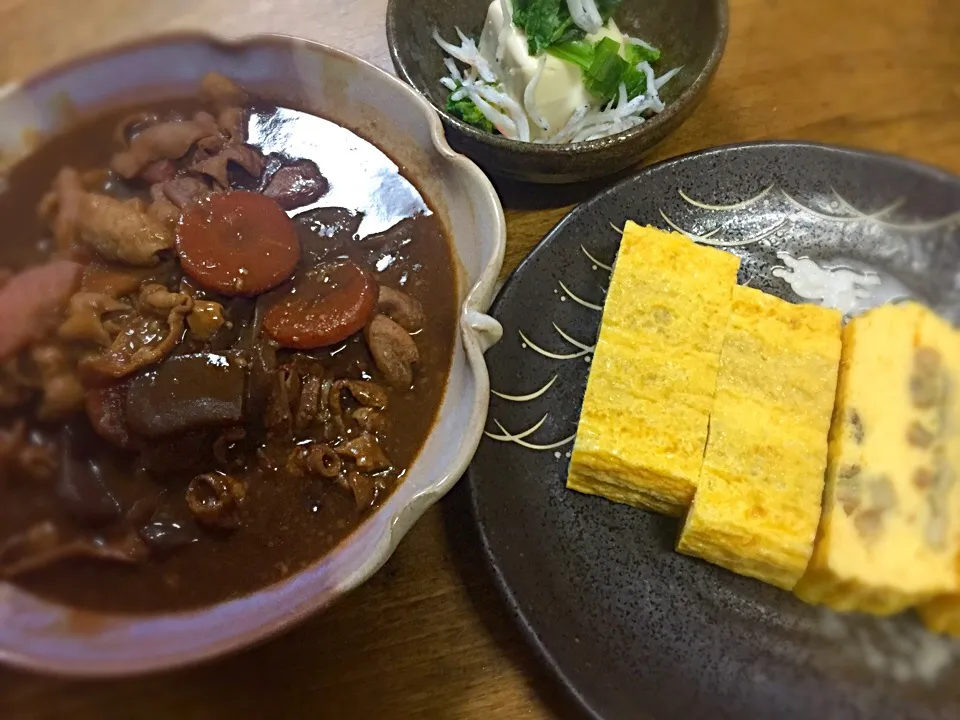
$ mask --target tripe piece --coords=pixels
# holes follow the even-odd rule
[[[713,405],[720,351],[731,308],[731,295],[736,282],[740,259],[730,253],[697,245],[683,236],[627,222],[608,294],[579,422],[566,487],[666,514],[679,515],[686,509],[694,493],[706,442],[709,415]]]
[[[841,351],[841,314],[835,310],[809,305],[795,305],[751,288],[737,286],[733,292],[733,311],[725,336],[705,455],[696,492],[677,545],[679,551],[786,589],[793,588],[810,560],[819,519],[827,456],[827,443]]]
[[[806,602],[823,603],[835,609],[887,615],[958,589],[955,561],[959,540],[957,483],[954,474],[960,448],[957,383],[960,366],[960,335],[931,311],[915,303],[881,307],[851,321],[844,329],[842,358],[836,406],[830,438],[830,450],[823,512],[813,559],[794,593]]]

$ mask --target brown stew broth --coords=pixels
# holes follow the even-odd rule
[[[252,449],[244,455],[244,469],[233,473],[249,482],[240,528],[223,533],[197,529],[184,500],[185,485],[195,473],[172,468],[161,477],[136,472],[137,455],[120,451],[98,437],[83,414],[68,422],[74,463],[90,462],[126,513],[138,500],[161,493],[158,514],[193,529],[198,540],[186,547],[136,566],[76,558],[13,579],[16,584],[42,596],[77,607],[120,612],[151,612],[187,609],[241,596],[281,579],[318,560],[340,542],[373,510],[358,510],[353,495],[325,479],[259,470]],[[423,197],[382,152],[358,136],[330,122],[288,109],[256,105],[250,119],[250,146],[314,161],[330,184],[330,193],[295,218],[302,251],[301,269],[319,260],[346,258],[374,273],[380,283],[404,291],[421,302],[428,322],[414,338],[421,356],[412,391],[390,390],[385,429],[377,437],[395,467],[378,505],[411,465],[432,426],[442,400],[455,340],[458,297],[452,254],[445,232]],[[133,109],[125,108],[84,122],[45,143],[10,172],[8,190],[0,194],[0,216],[5,224],[5,242],[0,248],[0,265],[17,271],[50,255],[49,231],[34,210],[60,168],[68,164],[82,171],[105,167],[116,148],[114,128]],[[0,479],[0,541],[40,521],[50,520],[65,527],[78,528],[47,483],[16,477]],[[323,364],[325,377],[379,379],[362,336],[356,335],[338,346],[308,353]],[[227,345],[254,317],[255,299],[224,300],[227,319],[234,324],[234,337],[214,339]],[[191,454],[189,442],[179,439],[171,442],[155,441],[154,451],[176,458]],[[31,431],[55,442],[66,431],[61,424],[29,423]],[[196,102],[177,102],[145,109],[162,113],[198,110]],[[123,198],[135,193],[128,184],[110,180],[104,190]],[[195,352],[199,344],[188,335],[174,353]],[[0,429],[23,415],[23,411],[0,413]],[[291,351],[278,351],[282,360]]]

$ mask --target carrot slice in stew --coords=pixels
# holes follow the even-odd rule
[[[253,296],[274,288],[292,275],[300,258],[300,247],[294,223],[274,200],[256,193],[237,191],[212,195],[209,200],[193,206],[183,217],[178,229],[177,248],[184,271],[202,287],[230,296]]]
[[[296,282],[294,288],[264,314],[263,331],[283,347],[304,350],[327,346],[341,342],[362,329],[372,316],[379,292],[377,283],[370,274],[353,263],[344,261],[319,266]]]

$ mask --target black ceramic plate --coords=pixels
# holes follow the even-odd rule
[[[568,459],[601,315],[600,311],[624,221],[680,228],[702,240],[727,246],[742,258],[740,281],[793,301],[821,301],[817,287],[825,281],[833,291],[829,300],[852,312],[908,295],[917,297],[956,321],[960,310],[960,179],[902,159],[820,146],[781,143],[744,145],[701,152],[651,167],[576,209],[535,249],[506,284],[491,311],[504,326],[504,339],[487,354],[491,376],[492,396],[487,431],[466,480],[484,548],[508,602],[533,645],[592,717],[608,719],[717,720],[861,718],[865,720],[960,717],[960,644],[926,632],[912,615],[883,620],[839,614],[802,604],[788,593],[673,552],[678,521],[564,489]]]

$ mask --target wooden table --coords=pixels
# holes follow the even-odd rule
[[[541,718],[568,715],[572,705],[534,660],[506,613],[482,563],[461,492],[455,492],[422,519],[379,574],[344,603],[262,647],[197,668],[142,679],[91,683],[46,679],[0,668],[0,718],[221,718]],[[764,138],[798,138],[859,146],[904,154],[960,173],[960,14],[954,0],[818,0],[731,0],[732,33],[717,79],[694,117],[650,156],[650,162],[708,146]],[[237,34],[269,31],[295,34],[337,45],[390,69],[384,30],[385,0],[137,0],[0,0],[0,85],[80,53],[157,31],[190,28]],[[598,191],[598,185],[542,193],[502,186],[508,221],[507,273],[573,204]]]

